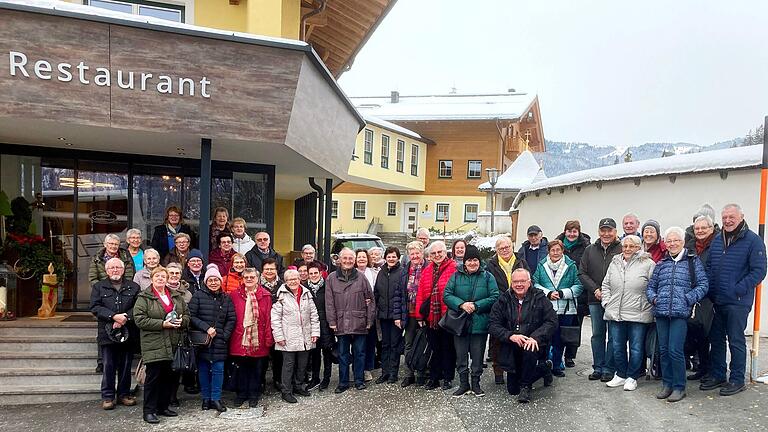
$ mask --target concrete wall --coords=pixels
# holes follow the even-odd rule
[[[552,189],[550,194],[542,190],[537,198],[534,193],[527,195],[518,205],[519,215],[518,238],[525,238],[525,228],[532,224],[538,224],[549,239],[561,233],[567,220],[576,219],[580,221],[584,232],[595,238],[599,219],[606,217],[615,218],[620,227],[622,216],[630,211],[636,213],[642,221],[655,218],[663,229],[676,225],[684,228],[691,224],[693,213],[704,203],[708,203],[716,209],[718,220],[720,210],[724,205],[733,202],[740,204],[744,210],[747,223],[756,233],[758,228],[758,218],[760,175],[759,169],[729,170],[724,180],[718,172],[677,175],[673,183],[668,176],[644,177],[637,186],[632,179],[604,182],[599,187],[595,184]],[[763,306],[761,328],[768,326],[768,306]],[[768,289],[763,289],[762,305],[768,305]],[[752,326],[750,317],[749,331]]]

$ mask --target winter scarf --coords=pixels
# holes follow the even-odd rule
[[[318,282],[314,284],[310,279],[305,282],[306,286],[311,292],[314,295],[312,296],[316,295],[319,289],[324,286],[324,282],[325,282],[323,278],[320,278]]]
[[[243,327],[244,329],[241,344],[246,351],[251,352],[255,351],[259,346],[258,333],[257,328],[259,317],[259,305],[256,295],[257,289],[253,290],[254,291],[243,290],[246,300],[244,311]]]
[[[555,289],[559,289],[559,284],[564,274],[567,267],[566,261],[563,257],[557,262],[552,262],[550,257],[548,256],[545,262],[544,269],[552,282]]]
[[[563,238],[563,242],[566,250],[570,251],[571,250],[579,243],[580,238],[578,237],[574,240],[572,241],[568,239],[568,238],[564,236]]]
[[[174,310],[174,305],[171,297],[171,293],[167,289],[163,289],[163,293],[161,293],[152,287],[153,292],[156,297],[160,300],[161,305],[166,313],[167,314]]]
[[[406,288],[407,292],[408,310],[409,314],[414,314],[415,312],[416,298],[419,286],[420,274],[423,268],[423,263],[419,265],[411,265],[410,269]]]
[[[709,247],[711,243],[715,236],[715,235],[714,231],[710,236],[703,240],[698,240],[697,238],[695,244],[696,254],[697,256],[701,255],[701,253]]]
[[[439,293],[438,282],[440,276],[439,265],[433,263],[432,288],[430,298],[430,328],[434,329],[438,329],[438,323],[442,315],[441,300]]]
[[[261,275],[260,278],[260,284],[265,288],[274,296],[276,293],[276,288],[279,284],[279,277],[276,277],[274,281],[270,282],[267,281],[263,275]]]

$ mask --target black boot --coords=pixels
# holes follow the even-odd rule
[[[475,395],[477,397],[481,397],[485,396],[485,393],[480,386],[480,376],[473,376],[472,379],[471,390]]]
[[[222,400],[212,400],[210,403],[210,407],[214,409],[219,412],[223,412],[227,411],[227,409],[221,401]]]
[[[458,389],[454,392],[452,396],[457,398],[462,396],[470,391],[469,377],[469,373],[465,372],[460,374],[460,384]]]

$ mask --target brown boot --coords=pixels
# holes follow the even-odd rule
[[[119,403],[125,406],[135,406],[136,404],[136,400],[134,397],[130,396],[125,396],[118,399]]]
[[[107,410],[112,410],[114,409],[116,405],[114,400],[103,400],[102,403],[102,409]]]

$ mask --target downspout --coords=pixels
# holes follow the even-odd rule
[[[302,16],[300,23],[300,40],[304,41],[306,42],[305,38],[306,32],[305,28],[306,26],[306,21],[313,16],[317,15],[321,13],[325,10],[327,2],[326,0],[317,0],[321,3],[319,6],[308,13]]]
[[[323,203],[324,193],[322,188],[315,183],[314,177],[309,177],[309,185],[318,193],[318,204],[316,241],[316,245],[317,260],[322,261],[323,257],[324,224],[324,207]]]

